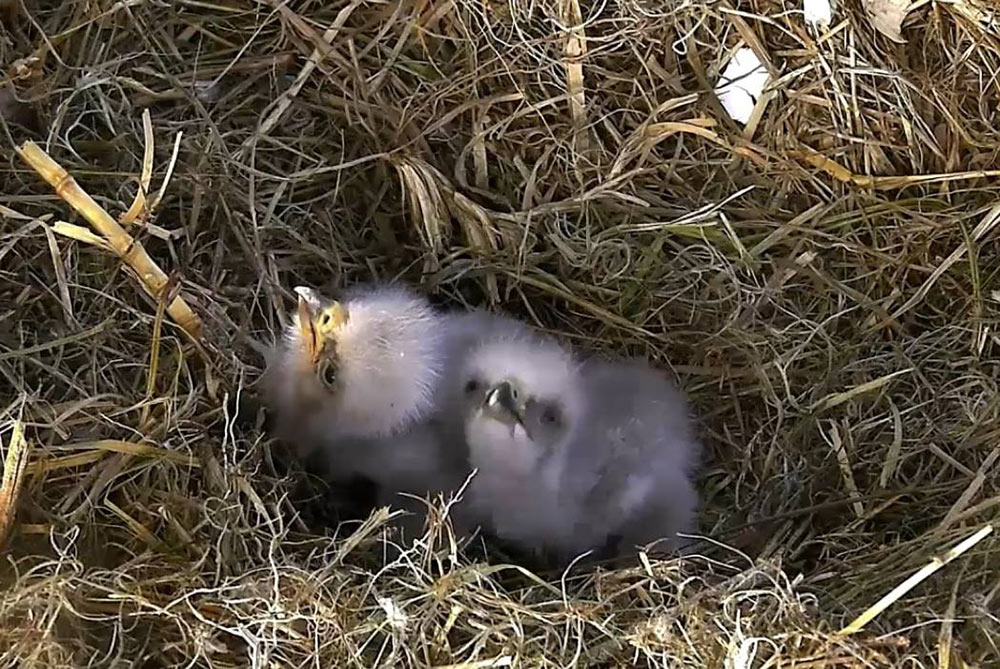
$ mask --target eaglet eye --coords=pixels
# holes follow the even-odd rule
[[[470,379],[466,384],[464,389],[467,394],[471,394],[477,392],[480,387],[479,381],[476,379]]]
[[[321,383],[329,390],[333,389],[337,380],[337,370],[335,364],[329,360],[324,360],[320,362],[317,372]]]
[[[543,411],[541,418],[542,422],[547,425],[555,425],[559,423],[560,417],[558,409],[552,406],[547,406]]]

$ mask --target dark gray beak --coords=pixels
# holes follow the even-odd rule
[[[522,422],[518,391],[509,381],[503,381],[490,388],[486,394],[483,406],[484,413],[497,420],[509,425],[519,424]]]

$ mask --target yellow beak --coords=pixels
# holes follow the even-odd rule
[[[314,364],[318,362],[326,342],[333,336],[334,332],[347,323],[349,317],[346,308],[338,302],[333,302],[327,306],[320,308],[314,292],[308,289],[302,290],[296,289],[299,294],[297,313],[301,338],[305,344],[306,350],[310,363]]]
[[[310,363],[314,364],[318,361],[321,348],[321,344],[317,335],[313,320],[313,313],[310,304],[303,295],[299,296],[297,312],[298,316],[298,326],[300,330],[300,335],[305,345],[308,358]]]

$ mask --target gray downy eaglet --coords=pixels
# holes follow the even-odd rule
[[[467,358],[458,379],[465,397],[463,415],[470,462],[479,471],[467,490],[469,515],[501,537],[536,551],[549,552],[563,563],[588,550],[600,550],[614,537],[622,554],[634,552],[634,546],[665,538],[660,547],[675,550],[683,544],[675,534],[692,530],[697,498],[691,479],[698,450],[681,395],[661,373],[639,362],[580,361],[551,338],[517,334],[497,337],[478,346]]]
[[[582,365],[581,376],[588,400],[588,410],[576,443],[577,461],[588,464],[573,470],[586,481],[598,481],[589,493],[577,535],[585,538],[588,527],[596,535],[582,543],[589,546],[609,536],[618,537],[617,553],[624,556],[636,555],[637,548],[655,542],[654,550],[678,551],[686,548],[688,541],[676,533],[690,534],[696,529],[697,493],[693,482],[701,450],[695,435],[685,398],[663,372],[637,360],[607,361],[593,358]]]

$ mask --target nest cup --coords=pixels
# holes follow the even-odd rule
[[[0,666],[463,666],[988,666],[995,655],[999,555],[990,528],[997,512],[997,262],[1000,30],[990,7],[968,0],[903,7],[889,0],[836,3],[829,25],[811,24],[795,2],[524,2],[50,3],[2,3],[0,125],[6,146],[0,186],[0,437],[5,459],[0,516],[5,555],[0,594]],[[332,288],[374,279],[410,281],[440,304],[505,310],[538,325],[583,351],[644,356],[678,377],[694,408],[707,453],[700,478],[702,542],[684,560],[641,555],[623,568],[534,573],[508,554],[456,551],[441,500],[423,541],[403,552],[388,550],[388,510],[340,526],[306,514],[299,472],[288,468],[250,402],[266,361],[261,354],[286,321],[298,285]],[[714,92],[733,55],[746,48],[768,74],[745,122],[733,119]]]

